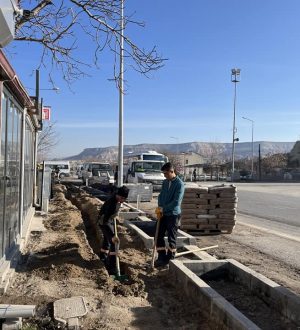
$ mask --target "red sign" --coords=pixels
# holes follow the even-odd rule
[[[43,106],[42,113],[42,120],[50,120],[51,112],[51,107],[49,106]]]

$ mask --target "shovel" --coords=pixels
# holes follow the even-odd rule
[[[114,220],[114,226],[115,238],[117,238],[117,242],[115,244],[116,262],[116,274],[113,276],[114,280],[117,280],[121,282],[128,280],[128,276],[126,275],[121,275],[120,269],[119,252],[120,240],[119,242],[117,231],[117,221],[115,217]]]
[[[152,255],[151,264],[151,268],[154,269],[154,261],[156,253],[156,248],[158,236],[159,228],[160,224],[161,214],[157,212],[156,214],[157,216],[157,221],[155,234],[154,238],[154,242]]]

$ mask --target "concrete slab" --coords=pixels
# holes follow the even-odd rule
[[[61,299],[54,302],[54,318],[59,321],[65,323],[67,323],[69,319],[73,319],[76,318],[81,317],[87,314],[87,308],[85,302],[84,297],[80,296],[76,297]]]
[[[17,330],[22,329],[22,318],[14,318],[12,319],[8,319],[2,323],[2,330]]]

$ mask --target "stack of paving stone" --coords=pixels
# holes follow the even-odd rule
[[[184,197],[182,203],[182,208],[181,229],[205,234],[220,233],[231,233],[235,225],[237,204],[237,196],[236,187],[233,185],[218,185],[220,186],[202,187],[204,186],[194,187],[186,187]]]

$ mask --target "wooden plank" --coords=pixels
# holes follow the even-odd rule
[[[205,235],[214,235],[227,234],[231,234],[232,232],[232,230],[228,230],[212,229],[185,229],[185,231],[193,235],[198,235],[196,236]]]

